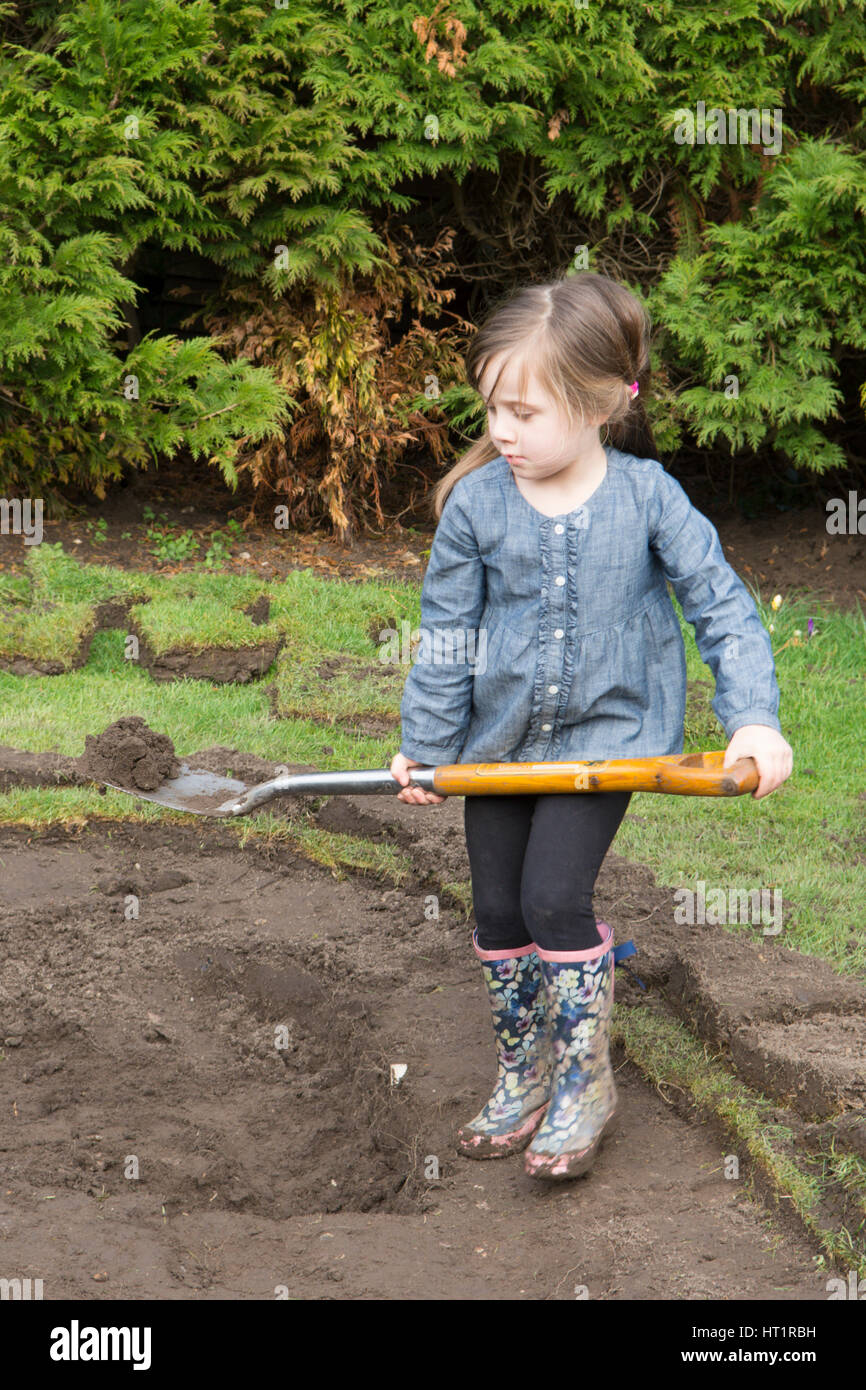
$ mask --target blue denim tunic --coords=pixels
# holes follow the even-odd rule
[[[729,739],[742,724],[764,724],[779,731],[779,694],[770,640],[747,589],[725,559],[717,531],[660,463],[606,447],[607,473],[593,494],[575,511],[548,518],[523,498],[507,460],[501,455],[460,479],[447,498],[434,539],[422,588],[421,641],[401,698],[402,754],[422,763],[583,760],[682,753],[684,740],[686,665],[683,638],[667,585],[671,585],[716,683],[712,706]]]

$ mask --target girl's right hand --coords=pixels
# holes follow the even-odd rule
[[[435,793],[419,787],[409,787],[410,776],[409,769],[426,765],[417,761],[406,758],[403,754],[398,752],[391,761],[390,768],[391,775],[399,782],[404,789],[397,794],[397,798],[407,804],[437,804],[443,802],[446,798]]]

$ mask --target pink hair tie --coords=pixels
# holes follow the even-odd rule
[[[639,384],[637,380],[632,383],[630,388],[632,393],[633,398],[637,396],[639,392]]]

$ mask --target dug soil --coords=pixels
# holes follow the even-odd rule
[[[155,790],[162,782],[178,775],[180,767],[171,739],[167,735],[153,731],[141,716],[125,716],[116,721],[98,735],[85,735],[85,751],[80,760],[80,767],[84,776],[113,785],[149,791]]]
[[[337,877],[284,847],[239,842],[237,828],[214,822],[143,824],[92,821],[79,829],[0,829],[0,985],[1,1227],[6,1275],[43,1278],[45,1298],[414,1298],[419,1299],[824,1299],[827,1276],[815,1267],[816,1250],[780,1207],[769,1213],[747,1190],[748,1159],[740,1154],[740,1180],[725,1179],[730,1140],[675,1093],[650,1087],[617,1045],[613,1051],[622,1118],[587,1176],[571,1183],[546,1185],[524,1175],[521,1157],[474,1163],[453,1151],[453,1130],[487,1099],[493,1074],[492,1026],[467,921],[435,896],[439,881],[467,879],[461,797],[420,809],[384,797],[334,798],[315,805],[320,828],[389,842],[412,855],[417,874],[400,890],[361,876]],[[671,893],[611,852],[596,887],[596,911],[622,941],[639,935]],[[641,973],[646,992],[617,970],[619,1007],[656,1007],[667,970],[661,938],[648,935]],[[35,770],[19,755],[20,778],[79,780],[75,768]],[[231,750],[211,750],[215,769]]]

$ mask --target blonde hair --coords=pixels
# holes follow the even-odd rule
[[[639,457],[656,457],[656,447],[641,396],[634,397],[629,386],[636,380],[644,397],[648,388],[650,319],[643,305],[630,291],[605,275],[585,271],[524,288],[493,307],[471,342],[465,358],[467,379],[476,392],[488,362],[503,353],[503,362],[488,399],[493,399],[506,362],[519,358],[520,397],[525,399],[529,360],[541,386],[561,409],[572,426],[575,419],[607,415],[610,438],[615,447]],[[432,508],[438,520],[448,496],[459,479],[499,456],[487,430],[435,486]]]

